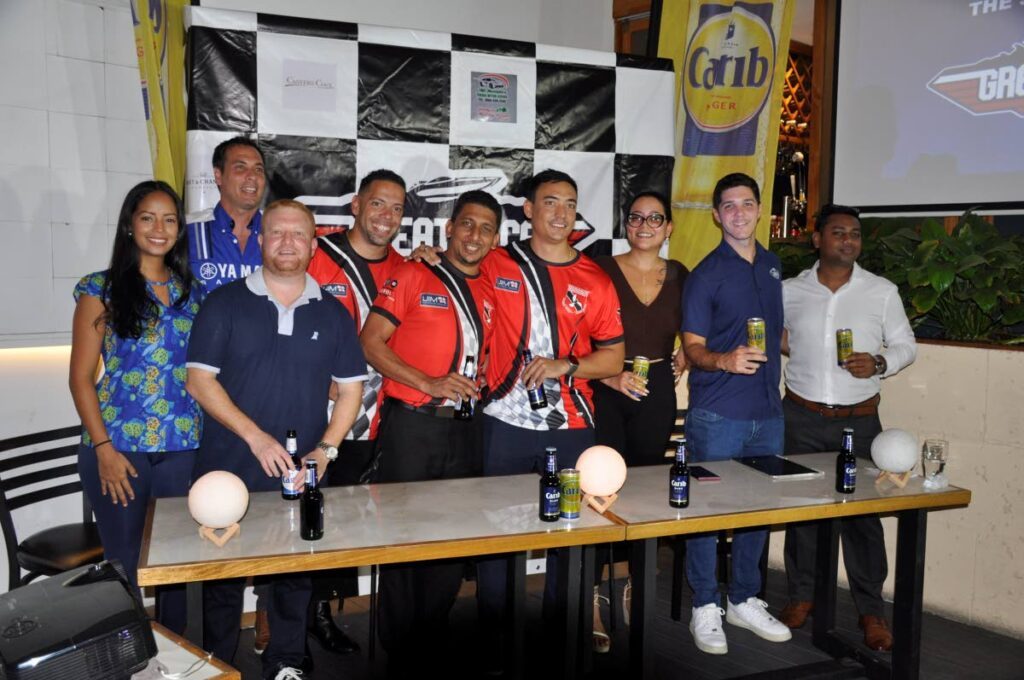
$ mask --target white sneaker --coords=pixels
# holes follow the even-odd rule
[[[710,603],[701,607],[692,608],[692,615],[689,628],[698,649],[708,654],[726,654],[728,650],[727,641],[722,625],[721,617],[724,611],[714,603]]]
[[[767,612],[767,603],[755,597],[750,597],[744,602],[737,605],[729,601],[726,619],[730,624],[750,630],[760,637],[768,641],[781,642],[790,640],[792,636],[791,630]]]
[[[303,673],[300,669],[292,667],[280,667],[273,679],[276,680],[301,680]]]

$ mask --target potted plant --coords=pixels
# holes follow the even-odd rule
[[[864,246],[860,262],[863,267],[890,280],[898,286],[908,315],[918,335],[952,340],[1006,344],[1024,344],[1024,334],[1020,327],[1024,322],[1024,238],[1001,235],[993,225],[968,211],[962,215],[952,233],[947,233],[941,222],[929,217],[918,223],[909,218],[865,218],[862,222]],[[802,240],[772,243],[772,248],[783,261],[784,274],[791,277],[814,262],[815,255],[808,237]]]

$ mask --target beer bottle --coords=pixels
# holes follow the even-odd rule
[[[669,502],[670,506],[678,508],[686,508],[689,504],[689,486],[690,476],[686,458],[686,440],[684,436],[677,443],[675,461],[670,469]]]
[[[853,436],[854,432],[853,428],[844,428],[840,450],[836,460],[836,492],[846,494],[854,493],[856,486],[857,463],[854,453]]]
[[[290,471],[286,471],[281,477],[281,482],[282,486],[281,493],[283,499],[290,500],[295,500],[299,499],[301,495],[296,489],[297,485],[296,483],[302,473],[302,463],[298,454],[297,437],[296,431],[291,429],[286,432],[285,450],[291,458],[294,469]]]
[[[311,459],[306,461],[305,472],[306,476],[304,489],[302,493],[300,507],[300,535],[302,539],[312,541],[321,539],[324,532],[324,513],[323,496],[317,482],[317,462]]]
[[[547,408],[548,404],[543,387],[543,382],[541,384],[533,388],[527,390],[528,399],[532,410],[537,410]],[[523,350],[522,355],[524,368],[534,359],[532,353],[528,348]]]
[[[468,420],[472,419],[474,412],[474,405],[475,399],[472,398],[468,399],[460,399],[453,413],[454,418],[462,420]],[[468,356],[464,368],[463,375],[471,380],[475,380],[476,375],[475,366],[475,358],[472,356]]]
[[[553,522],[559,520],[560,510],[560,501],[561,493],[558,473],[557,450],[553,447],[547,447],[545,470],[539,481],[539,519],[546,522]]]

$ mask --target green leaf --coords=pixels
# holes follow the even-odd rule
[[[975,253],[972,253],[962,258],[957,265],[956,271],[959,273],[976,266],[988,263],[988,260],[980,255]]]
[[[971,296],[974,301],[978,304],[981,309],[987,313],[992,311],[997,306],[997,296],[995,291],[991,288],[985,288],[981,289],[976,289]]]
[[[932,258],[938,245],[937,241],[931,240],[933,241],[922,241],[917,247],[913,257],[913,261],[915,265],[920,266],[927,264]]]
[[[921,230],[921,236],[922,240],[934,240],[938,241],[947,239],[948,235],[943,225],[936,220],[929,218],[922,223]]]
[[[911,287],[918,287],[930,284],[928,273],[928,269],[925,267],[914,267],[905,270],[907,281]]]
[[[924,288],[915,292],[912,301],[914,308],[920,313],[926,313],[933,308],[939,296],[939,292],[931,288]]]
[[[939,265],[929,270],[929,282],[936,291],[941,293],[947,289],[952,283],[956,274],[955,269],[949,265]]]

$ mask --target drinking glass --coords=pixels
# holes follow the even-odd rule
[[[943,439],[925,439],[922,450],[922,462],[924,477],[924,484],[926,488],[938,489],[948,486],[948,481],[943,473],[948,457],[948,442]]]

